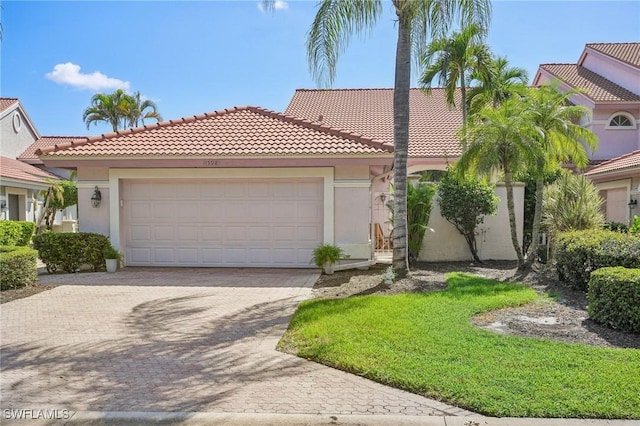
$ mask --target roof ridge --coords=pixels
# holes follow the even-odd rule
[[[7,100],[18,101],[19,99],[20,98],[8,97],[0,97],[0,100]]]
[[[140,133],[141,131],[149,130],[187,123],[207,118],[219,116],[247,109],[249,107],[243,106],[234,107],[190,116],[167,120],[151,124],[147,124],[133,128],[124,129],[93,136],[87,136],[85,141],[77,142],[71,142],[60,144],[56,144],[49,147],[39,148],[35,151],[36,156],[76,146],[82,146],[100,141],[108,140],[120,136]]]
[[[335,128],[309,120],[289,115],[260,107],[247,107],[248,110],[267,116],[315,130],[330,134],[331,135],[341,137],[365,144],[370,146],[392,152],[393,148],[392,146],[383,142],[365,136],[359,133],[347,131],[349,130]]]
[[[598,77],[614,86],[618,89],[622,90],[635,96],[639,96],[638,95],[602,75],[583,66],[578,64],[547,64],[550,65],[571,65],[577,67],[578,71],[583,70]],[[565,80],[560,77],[550,70],[544,69],[556,78],[571,87],[579,89],[581,87],[577,87]],[[592,94],[588,92],[583,92],[583,95],[587,96],[590,99],[595,101]]]
[[[595,45],[636,45],[636,44],[640,45],[640,42],[592,42],[590,43],[586,43],[586,46]]]
[[[396,90],[392,87],[388,88],[338,88],[324,89],[320,89],[298,88],[294,90],[297,92],[327,92],[350,91],[387,91],[392,90],[390,91]],[[410,90],[423,90],[422,88],[418,87],[410,87]],[[446,88],[440,87],[434,87],[431,89],[444,89]]]
[[[71,136],[67,135],[57,136],[45,135],[47,136],[41,136],[40,139],[49,138],[73,138],[75,139],[86,138],[89,136]]]
[[[639,149],[624,154],[617,157],[614,157],[608,160],[602,162],[593,167],[592,169],[587,172],[589,172],[603,165],[606,165],[616,161],[618,161],[632,155],[636,155],[636,154],[640,153],[640,149]]]

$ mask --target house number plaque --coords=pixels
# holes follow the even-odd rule
[[[218,166],[219,162],[218,160],[204,160],[203,163],[203,165],[207,167],[211,167]]]

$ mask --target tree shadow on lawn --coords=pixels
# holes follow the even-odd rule
[[[199,296],[158,299],[136,306],[124,320],[128,332],[121,339],[56,346],[41,346],[36,343],[29,344],[3,345],[1,355],[3,408],[12,406],[17,408],[42,404],[80,410],[133,411],[238,411],[238,404],[233,398],[252,384],[305,373],[300,360],[273,351],[273,356],[261,354],[257,348],[273,337],[273,327],[285,328],[297,301],[293,298],[258,304],[214,320],[206,319],[206,307],[195,307],[190,303]]]

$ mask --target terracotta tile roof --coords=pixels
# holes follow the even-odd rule
[[[543,64],[539,67],[574,88],[583,89],[587,91],[586,95],[596,102],[617,103],[636,102],[640,102],[640,96],[624,88],[596,73],[576,64]]]
[[[297,89],[284,114],[297,116],[333,127],[350,130],[390,144],[393,144],[393,89],[341,89],[325,90]],[[419,89],[410,89],[410,124],[409,157],[418,158],[455,158],[461,154],[460,142],[454,134],[462,124],[462,113],[458,108],[450,109],[446,103],[444,89],[434,88],[429,96]]]
[[[18,157],[18,159],[29,164],[43,164],[42,159],[41,161],[35,153],[37,151],[35,150],[57,145],[67,144],[72,142],[77,143],[88,140],[88,138],[83,136],[43,136],[32,144],[23,152]]]
[[[0,176],[4,179],[13,179],[31,182],[42,183],[47,183],[46,178],[59,180],[59,177],[31,165],[25,163],[21,161],[2,156],[0,156]]]
[[[640,168],[640,149],[601,163],[587,171],[584,175],[591,176],[609,172],[616,172],[636,168]]]
[[[2,112],[6,110],[15,104],[19,102],[18,98],[0,98],[0,112]]]
[[[640,68],[640,42],[633,42],[629,43],[592,43],[586,44],[586,47],[594,50],[638,68]]]
[[[355,133],[343,131],[256,107],[237,107],[201,115],[158,123],[90,138],[80,142],[65,143],[36,150],[36,155],[63,156],[104,156],[108,157],[191,156],[267,156],[320,155],[383,154],[392,152],[393,147]]]

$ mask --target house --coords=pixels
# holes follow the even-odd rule
[[[353,260],[372,260],[372,249],[370,235],[370,186],[390,169],[393,161],[393,146],[387,142],[256,107],[238,107],[44,147],[35,152],[47,167],[77,169],[81,231],[108,234],[113,245],[123,252],[126,264],[132,266],[194,266],[311,267],[312,250],[321,243],[339,244]]]
[[[353,261],[373,262],[375,254],[373,225],[389,219],[382,200],[391,196],[389,189],[393,166],[392,105],[393,89],[341,91],[297,91],[286,113],[282,114],[257,107],[237,107],[88,138],[72,140],[37,149],[35,153],[46,167],[77,169],[81,231],[108,234],[114,246],[124,253],[126,264],[132,266],[200,266],[311,267],[312,250],[322,243],[339,245]],[[413,89],[412,100],[421,107],[414,110],[419,120],[413,119],[410,151],[410,171],[442,170],[461,153],[455,133],[461,122],[460,113],[448,108],[440,91],[434,89],[435,98]],[[432,219],[434,232],[429,236],[422,258],[428,260],[470,260],[465,241],[449,223],[434,213]],[[487,218],[479,246],[485,259],[515,259],[509,235],[504,188],[498,188],[503,200],[499,216]],[[318,112],[307,113],[295,105],[302,95],[339,94]],[[522,217],[524,187],[517,187],[518,216]],[[320,99],[310,98],[310,105],[318,106]],[[377,111],[366,110],[373,103]]]
[[[599,149],[590,156],[594,164],[605,161],[610,165],[598,172],[588,174],[598,186],[605,201],[606,220],[613,221],[627,222],[631,219],[629,205],[634,189],[631,177],[619,178],[619,174],[602,171],[611,166],[608,160],[624,158],[629,154],[640,149],[640,57],[640,43],[592,43],[586,45],[576,64],[541,64],[532,83],[537,86],[555,81],[560,82],[560,90],[579,89],[585,91],[572,97],[572,102],[586,107],[590,112],[590,116],[584,119],[583,124],[591,129],[599,138]]]
[[[393,89],[337,89],[329,90],[297,89],[284,114],[305,118],[312,122],[352,131],[393,145]],[[457,108],[451,108],[447,105],[444,88],[434,88],[428,96],[421,89],[410,89],[410,120],[407,174],[446,170],[448,164],[453,163],[462,154],[460,142],[455,134],[462,125],[462,112]],[[464,239],[455,228],[441,217],[437,200],[433,205],[429,225],[419,260],[432,261],[472,260]],[[486,217],[484,222],[479,228],[478,242],[479,254],[482,259],[513,260],[515,255],[511,241],[506,203],[506,190],[503,184],[497,183],[496,192],[501,202],[496,216]],[[372,225],[381,224],[386,236],[391,231],[389,212],[386,205],[390,196],[390,181],[393,175],[389,173],[382,178],[374,181],[372,185]],[[522,220],[524,213],[524,185],[517,183],[514,189],[515,206],[519,229],[518,236],[522,244]],[[459,92],[456,98],[457,106],[460,101]]]
[[[640,208],[639,204],[640,194],[640,150],[636,150],[629,153],[601,163],[592,168],[585,173],[598,187],[600,191],[605,193],[604,197],[607,202],[605,205],[605,216],[608,221],[627,223],[629,218],[633,218],[634,215],[640,215]]]
[[[38,193],[48,188],[50,180],[66,179],[71,175],[68,169],[48,168],[34,155],[35,149],[64,140],[71,140],[75,138],[41,137],[33,123],[18,98],[0,98],[0,136],[1,140],[0,149],[1,158],[0,165],[0,220],[18,220],[37,221],[42,204],[42,198]],[[74,208],[68,208],[63,212],[58,212],[54,225],[57,229],[70,231],[75,228],[77,216]]]

